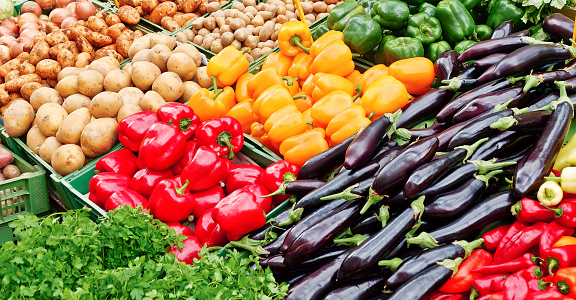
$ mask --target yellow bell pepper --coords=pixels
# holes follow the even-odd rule
[[[433,63],[428,59],[424,57],[412,57],[414,58],[403,59],[392,63],[389,67],[388,73],[404,84],[409,94],[421,95],[430,90],[431,86],[435,79],[435,73]]]
[[[187,105],[192,108],[199,117],[201,121],[205,121],[215,119],[224,116],[236,103],[234,90],[230,87],[226,87],[223,89],[218,89],[216,86],[216,81],[213,77],[214,86],[215,86],[213,91],[203,88],[194,93]]]
[[[261,70],[264,70],[270,68],[275,68],[282,77],[288,75],[288,71],[292,63],[292,57],[283,54],[279,52],[273,52],[268,55],[265,59],[263,64]]]
[[[556,241],[553,245],[553,247],[560,247],[568,245],[576,245],[576,237],[570,236],[562,236],[561,238]]]
[[[258,119],[254,117],[254,113],[252,105],[252,101],[245,101],[237,104],[230,109],[226,115],[234,118],[239,121],[242,126],[243,132],[247,134],[251,134],[251,127]]]
[[[358,71],[359,70],[355,70],[347,76],[345,78],[353,84],[353,86],[356,86],[358,83],[363,74]]]
[[[313,102],[310,96],[306,95],[301,92],[299,92],[293,97],[296,107],[300,112],[304,112],[312,107]],[[298,96],[302,96],[303,97],[298,97]]]
[[[323,128],[326,128],[330,121],[337,115],[346,109],[353,105],[353,100],[351,96],[347,93],[342,91],[335,91],[328,94],[315,103],[314,104],[311,109],[311,116],[313,117],[315,126],[319,126]]]
[[[300,167],[311,157],[328,149],[328,144],[325,138],[325,131],[321,128],[316,128],[294,136],[293,136],[283,141],[279,149],[285,160]]]
[[[284,85],[291,95],[294,96],[300,92],[300,88],[298,82],[293,78],[289,76],[284,76],[286,77],[282,77]]]
[[[310,74],[307,79],[303,82],[302,83],[301,88],[301,92],[307,95],[311,96],[314,89],[315,88],[314,83],[314,75],[312,74]]]
[[[278,45],[282,54],[290,57],[294,57],[300,53],[308,52],[309,48],[312,43],[312,39],[310,31],[307,25],[300,21],[290,21],[283,24],[280,28],[278,32]]]
[[[367,126],[372,122],[367,118],[365,116],[365,110],[359,105],[353,105],[335,116],[329,123],[326,129],[326,134],[329,139],[331,147],[339,144],[349,137],[356,133],[362,128]]]
[[[332,30],[329,31],[325,33],[310,46],[309,53],[312,59],[316,58],[319,54],[319,53],[323,51],[329,43],[335,40],[342,40],[343,42],[343,32]]]
[[[236,83],[235,90],[236,101],[239,103],[245,101],[252,101],[252,97],[250,93],[249,95],[248,88],[248,84],[249,80],[253,78],[254,74],[249,73],[245,73],[238,79]]]
[[[304,53],[300,53],[294,57],[292,61],[292,65],[290,67],[288,71],[288,75],[294,78],[298,78],[301,81],[305,81],[310,74],[310,67],[312,63],[312,57],[308,54]]]
[[[389,75],[384,75],[367,87],[367,89],[361,99],[360,103],[368,115],[372,114],[376,117],[379,117],[387,113],[393,113],[405,106],[411,97],[408,93],[404,85],[400,81]]]
[[[278,110],[269,117],[264,124],[264,128],[271,142],[276,148],[280,147],[280,144],[286,139],[292,136],[305,132],[307,125],[301,112],[299,112],[295,106],[288,105]]]
[[[334,74],[319,73],[315,74],[313,79],[315,87],[312,93],[312,101],[315,102],[331,92],[340,90],[350,95],[354,95],[355,86],[349,81],[343,77]]]
[[[249,80],[247,84],[248,94],[253,99],[257,99],[263,91],[274,85],[279,84],[285,84],[282,78],[278,72],[275,68],[269,68],[259,72]]]
[[[273,113],[287,105],[295,106],[294,102],[292,97],[286,89],[282,84],[277,84],[272,86],[267,89],[254,101],[253,108],[255,114],[259,116],[260,123],[264,123]]]
[[[326,46],[313,60],[310,70],[313,75],[321,72],[333,74],[345,77],[351,73],[355,68],[354,62],[352,60],[353,56],[349,47],[341,40],[334,40],[329,43]]]
[[[233,46],[228,46],[209,60],[207,68],[207,73],[209,77],[216,77],[217,83],[219,87],[224,87],[233,85],[237,81],[240,76],[248,71],[250,64],[244,55]]]
[[[367,90],[368,86],[381,77],[381,76],[388,75],[388,67],[382,64],[377,64],[366,71],[360,78],[358,82],[363,91]]]

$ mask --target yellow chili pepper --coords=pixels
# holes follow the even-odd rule
[[[382,64],[377,64],[366,71],[360,78],[358,82],[363,91],[367,90],[368,86],[381,77],[381,76],[388,75],[388,67]]]
[[[355,86],[349,81],[343,77],[334,74],[319,73],[315,74],[313,79],[315,87],[312,93],[312,99],[314,103],[331,92],[340,90],[352,96],[354,94]]]
[[[242,126],[243,132],[247,134],[251,134],[251,126],[258,120],[254,117],[254,113],[251,101],[245,101],[237,104],[230,109],[226,115],[234,118],[239,121]]]
[[[312,43],[312,39],[310,31],[308,27],[303,22],[297,21],[290,21],[283,24],[280,28],[278,32],[278,45],[282,53],[287,56],[292,57],[296,56],[300,53],[308,52],[309,48]]]
[[[363,74],[358,71],[359,70],[355,70],[347,76],[345,78],[353,84],[353,86],[356,86],[358,83]]]
[[[325,131],[321,128],[316,128],[289,138],[283,141],[279,149],[285,160],[294,164],[300,167],[311,157],[328,149],[328,144],[325,138]]]
[[[315,57],[310,69],[312,74],[316,74],[321,72],[333,74],[345,77],[351,73],[355,68],[354,62],[352,60],[353,55],[352,54],[349,47],[341,40],[333,40]]]
[[[261,70],[264,70],[270,68],[275,68],[282,77],[288,75],[288,70],[292,64],[292,57],[283,54],[279,52],[273,52],[268,55],[265,59],[263,64]]]
[[[250,93],[248,91],[248,81],[254,77],[254,75],[250,73],[245,73],[237,80],[235,88],[235,92],[236,100],[238,103],[249,100],[252,101],[252,97]]]
[[[306,95],[301,92],[300,92],[295,95],[296,96],[304,96],[302,97],[294,97],[294,102],[296,106],[296,107],[300,112],[304,112],[312,107],[313,102],[310,96]]]
[[[314,124],[323,128],[326,128],[330,121],[337,115],[346,109],[353,105],[353,100],[351,96],[347,93],[342,91],[335,91],[328,94],[315,103],[314,104],[311,109],[311,115],[315,121]]]
[[[403,107],[408,103],[411,96],[407,92],[405,87],[400,81],[389,75],[384,75],[370,85],[364,93],[361,99],[360,103],[368,115],[372,114],[376,117],[380,117],[386,113],[392,113]]]
[[[302,83],[301,88],[301,92],[307,95],[311,96],[314,89],[315,88],[314,83],[314,75],[312,74],[310,74],[306,80]]]
[[[339,144],[349,137],[356,133],[362,128],[367,126],[372,122],[367,118],[365,116],[365,110],[359,105],[353,105],[335,116],[329,123],[326,129],[326,134],[329,139],[331,147]]]
[[[295,106],[288,105],[278,110],[269,117],[264,124],[264,128],[274,147],[278,148],[283,141],[288,138],[296,135],[305,132],[307,125],[301,112],[299,112]]]
[[[236,103],[234,90],[230,87],[226,87],[223,89],[218,89],[216,86],[216,79],[213,77],[214,89],[213,91],[203,88],[194,93],[188,102],[188,106],[190,106],[199,117],[201,121],[205,121],[215,119],[224,116]]]
[[[560,150],[554,164],[553,169],[561,172],[565,167],[573,166],[574,165],[568,161],[573,161],[572,158],[576,158],[576,134],[570,138],[570,139]]]
[[[277,84],[270,87],[263,92],[255,101],[253,105],[253,109],[256,115],[258,115],[261,123],[264,123],[273,113],[287,105],[295,106],[294,102],[292,97],[286,89],[282,84]]]
[[[300,88],[298,82],[293,78],[289,76],[284,76],[286,77],[282,77],[284,85],[292,96],[294,96],[300,92]]]
[[[305,81],[310,74],[310,67],[312,63],[312,57],[305,53],[299,53],[293,58],[292,63],[288,71],[288,75],[294,78],[298,78],[301,81]]]
[[[329,31],[325,33],[310,46],[309,53],[312,59],[317,58],[315,57],[319,55],[319,53],[323,51],[329,43],[335,40],[342,40],[343,42],[343,32],[332,30]]]
[[[575,245],[576,243],[576,237],[570,236],[562,236],[561,238],[556,241],[553,245],[553,247],[560,247],[568,245]]]
[[[282,77],[278,73],[277,69],[273,68],[269,68],[259,72],[249,80],[247,84],[248,92],[252,99],[258,98],[263,91],[272,86],[278,84],[284,84]]]
[[[216,77],[218,86],[220,87],[231,86],[237,81],[240,76],[248,71],[250,64],[243,54],[233,46],[228,46],[209,60],[207,68],[207,73],[209,77]]]

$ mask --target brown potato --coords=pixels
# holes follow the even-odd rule
[[[0,168],[3,168],[10,164],[14,159],[14,157],[11,152],[4,148],[5,147],[0,146]]]
[[[156,24],[160,24],[162,18],[167,16],[172,17],[174,16],[177,10],[177,5],[173,2],[164,2],[160,4],[151,12],[149,20],[152,22]]]
[[[207,74],[207,67],[204,66],[202,67],[197,68],[196,76],[193,80],[197,82],[204,88],[208,88],[212,86],[213,84],[212,80]]]
[[[130,30],[124,30],[118,37],[115,44],[116,46],[117,52],[124,57],[128,57],[128,52],[130,47],[134,40],[134,34],[135,33]]]
[[[64,120],[56,133],[56,137],[59,142],[65,144],[76,144],[80,142],[80,137],[83,130],[86,125],[90,122],[92,117],[88,108],[83,107],[74,111],[67,116]]]
[[[194,61],[196,65],[196,67],[200,67],[201,63],[201,55],[197,48],[190,44],[179,44],[173,51],[173,53],[185,53],[191,57]]]
[[[103,91],[104,76],[99,72],[95,70],[86,70],[81,72],[78,76],[78,81],[77,79],[78,87],[78,92],[89,97],[93,97]]]
[[[195,77],[196,73],[196,65],[193,59],[188,55],[184,53],[173,53],[168,60],[167,65],[167,69],[169,72],[173,72],[179,75],[182,81],[187,81],[191,80]]]
[[[30,82],[25,84],[24,84],[21,89],[20,92],[21,95],[24,99],[29,101],[33,92],[38,89],[42,87],[43,87],[42,83],[34,82]]]
[[[103,58],[93,61],[88,67],[88,69],[93,70],[100,72],[105,78],[109,72],[119,69],[116,66],[111,64],[105,60],[104,61],[104,56]]]
[[[121,6],[118,10],[118,15],[121,21],[128,24],[138,24],[140,21],[140,15],[137,10],[133,7],[126,5],[125,6]]]
[[[39,129],[43,135],[48,136],[54,136],[65,119],[68,115],[67,111],[60,105],[56,103],[44,103],[38,110],[36,114],[36,123]]]
[[[23,85],[29,82],[36,82],[41,83],[42,79],[38,74],[34,73],[32,74],[27,74],[6,82],[5,85],[5,89],[9,92],[19,92]]]
[[[37,126],[35,124],[28,132],[26,138],[26,143],[27,147],[31,149],[34,153],[39,154],[39,150],[41,146],[45,141],[47,137],[41,133]]]
[[[41,78],[46,79],[57,79],[59,74],[62,69],[61,65],[56,61],[51,59],[45,59],[41,61],[36,65],[36,71]]]
[[[86,33],[86,37],[90,43],[94,46],[99,47],[103,47],[112,44],[113,42],[112,38],[109,36],[101,34],[97,32],[91,31],[90,30]]]
[[[84,107],[89,108],[90,106],[91,99],[88,97],[84,95],[80,94],[74,94],[66,98],[62,104],[62,106],[69,114],[76,110]]]
[[[123,23],[119,23],[109,27],[109,36],[113,39],[111,40],[116,41],[118,37],[121,33],[127,29],[125,25]]]
[[[46,36],[45,40],[50,46],[54,46],[61,43],[67,42],[68,40],[67,36],[61,31],[55,31],[50,33]]]
[[[87,125],[82,132],[81,137],[81,148],[85,155],[91,157],[95,157],[103,154],[109,151],[114,145],[116,143],[118,134],[117,129],[118,124],[116,120],[112,118],[101,118],[94,120]]]
[[[90,113],[96,118],[116,118],[118,111],[123,105],[123,100],[119,94],[114,92],[105,91],[95,96],[91,101],[90,106]]]
[[[108,14],[105,20],[107,24],[109,27],[113,26],[122,22],[118,16],[119,15],[113,14]]]
[[[171,17],[166,16],[161,19],[161,24],[163,28],[171,32],[173,32],[181,28],[181,27],[175,19]]]
[[[30,103],[34,110],[38,110],[43,104],[48,103],[56,103],[62,105],[64,100],[60,95],[58,91],[52,88],[48,87],[40,87],[31,94],[30,99]]]
[[[184,88],[184,92],[182,96],[178,101],[178,102],[185,103],[190,100],[190,99],[195,92],[202,88],[199,84],[193,81],[185,81],[184,83],[183,81]]]
[[[173,102],[177,100],[181,97],[184,92],[184,87],[179,75],[173,72],[166,72],[158,76],[154,82],[152,86],[152,90],[155,91],[161,95],[165,101],[169,102]]]
[[[64,99],[71,95],[79,93],[78,92],[78,86],[77,82],[78,78],[78,75],[69,75],[58,82],[56,86],[56,89]]]
[[[157,0],[143,0],[141,5],[143,10],[148,13],[150,13],[161,3]]]
[[[19,59],[15,58],[5,63],[0,66],[0,76],[2,77],[6,77],[7,74],[12,71],[17,70],[18,70],[21,63],[22,63]]]
[[[106,91],[118,92],[122,89],[126,87],[130,87],[132,83],[130,73],[120,70],[114,70],[107,74],[106,78],[104,80],[103,86]]]
[[[87,21],[88,27],[90,29],[93,31],[97,32],[104,35],[108,35],[108,26],[105,21],[104,19],[99,18],[95,16],[90,16]]]
[[[37,72],[35,66],[27,61],[25,61],[20,65],[19,70],[21,75],[30,74]]]
[[[59,81],[63,79],[65,77],[71,75],[78,75],[82,70],[82,69],[74,67],[65,67],[67,68],[63,68],[58,74],[57,81]]]
[[[57,57],[57,61],[60,65],[62,67],[73,67],[75,63],[75,57],[76,55],[70,51],[66,49],[61,49],[58,54]]]
[[[118,93],[122,99],[124,105],[136,105],[140,106],[141,99],[143,98],[144,94],[141,90],[135,87],[126,87],[122,89],[118,92]]]
[[[5,178],[6,179],[10,179],[18,177],[22,174],[16,165],[9,164],[3,168],[2,173]]]
[[[91,61],[91,57],[89,53],[83,52],[76,56],[75,67],[79,68],[83,68],[89,65]]]
[[[52,153],[62,145],[54,136],[49,136],[45,141],[39,149],[39,156],[45,161],[50,164],[51,162],[52,157]]]
[[[131,74],[132,80],[135,86],[144,91],[150,89],[152,85],[158,76],[162,73],[160,69],[154,64],[150,62],[144,61],[133,62],[131,69]]]
[[[55,150],[52,155],[51,162],[52,166],[56,172],[63,176],[67,175],[75,171],[81,169],[85,162],[85,156],[80,146],[73,144],[67,144],[69,145],[64,145]]]
[[[148,91],[141,100],[141,106],[143,110],[148,111],[152,111],[156,112],[160,106],[161,106],[167,103],[162,97],[161,95],[154,91]]]
[[[139,38],[136,38],[130,47],[128,52],[130,60],[131,59],[133,59],[134,55],[142,50],[151,48],[150,41],[151,36],[150,34]]]
[[[81,36],[76,39],[77,46],[80,52],[89,54],[91,58],[95,55],[95,51],[93,46],[90,43],[87,38]]]
[[[121,122],[123,119],[136,113],[141,112],[143,111],[141,107],[137,105],[129,104],[127,105],[123,105],[120,109],[117,116],[117,122]]]

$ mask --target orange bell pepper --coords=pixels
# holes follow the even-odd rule
[[[293,78],[289,76],[284,76],[286,77],[282,77],[284,84],[284,85],[292,96],[294,96],[300,92],[300,88],[298,82]]]
[[[309,54],[303,53],[299,53],[293,58],[292,63],[288,71],[288,75],[294,78],[298,78],[301,81],[305,81],[310,74],[310,67],[312,63],[312,58]]]
[[[323,128],[326,128],[330,121],[337,115],[346,109],[353,105],[353,100],[351,96],[347,93],[342,91],[335,91],[328,94],[315,103],[314,104],[311,109],[311,115],[315,121],[314,124]]]
[[[286,89],[282,84],[277,84],[272,86],[267,89],[254,101],[253,108],[255,114],[259,116],[260,123],[264,123],[273,113],[287,105],[295,106],[294,102],[292,97]]]
[[[303,92],[299,92],[293,97],[296,107],[300,112],[304,112],[312,107],[313,102],[311,97],[302,93]],[[302,96],[303,97],[298,97],[298,96]]]
[[[560,292],[565,295],[572,298],[576,298],[576,267],[568,267],[557,270],[553,277],[553,280],[557,287]]]
[[[353,84],[353,86],[356,86],[358,83],[363,74],[358,71],[359,70],[355,70],[347,76],[345,78]]]
[[[301,87],[301,92],[307,95],[311,96],[314,89],[315,88],[314,83],[314,75],[312,74],[310,74],[306,80],[302,82]]]
[[[410,94],[421,95],[428,91],[435,78],[435,74],[433,64],[430,60],[424,57],[415,57],[396,61],[389,66],[388,73],[403,83]]]
[[[261,144],[275,153],[280,156],[281,155],[279,151],[272,143],[270,139],[267,134],[265,134],[261,137],[260,142]]]
[[[329,31],[325,33],[310,46],[309,53],[312,59],[316,58],[326,47],[329,43],[335,40],[342,40],[343,42],[343,32],[332,30]]]
[[[276,68],[269,68],[259,72],[250,79],[247,84],[248,94],[253,99],[257,99],[263,91],[272,86],[278,84],[285,84],[282,78],[278,72]]]
[[[333,118],[329,123],[326,129],[326,134],[329,139],[331,147],[339,144],[349,137],[356,133],[362,128],[367,126],[372,122],[367,118],[365,116],[365,110],[359,105],[354,105],[344,110]]]
[[[187,105],[192,108],[199,117],[201,121],[205,121],[215,119],[226,115],[228,112],[236,103],[234,90],[230,87],[226,87],[223,89],[218,89],[216,86],[216,80],[213,76],[214,88],[213,92],[203,88],[194,93]]]
[[[283,141],[279,149],[285,160],[300,167],[311,157],[328,149],[328,144],[325,138],[325,131],[321,128],[314,128],[298,135],[293,136]]]
[[[370,85],[364,93],[361,99],[360,103],[368,115],[372,114],[376,117],[380,117],[386,113],[392,113],[403,107],[408,103],[411,96],[408,93],[404,85],[400,81],[389,75],[384,75]]]
[[[299,112],[295,106],[288,105],[278,110],[269,117],[264,124],[264,128],[273,146],[278,148],[283,141],[288,138],[296,135],[305,132],[307,125],[301,112]]]
[[[277,52],[273,52],[268,55],[265,59],[263,64],[261,70],[264,70],[270,68],[275,68],[282,77],[288,75],[288,71],[292,63],[292,57],[284,55],[283,53]]]
[[[209,60],[207,67],[207,73],[209,77],[215,77],[219,87],[224,87],[233,85],[237,81],[240,76],[248,71],[250,64],[241,52],[233,46],[228,46]]]
[[[314,128],[313,124],[314,120],[311,115],[311,107],[303,112],[303,116],[306,122],[307,126],[307,130],[313,129]]]
[[[253,124],[252,122],[250,129],[250,133],[249,135],[260,142],[261,137],[266,133],[264,129],[264,125],[258,122],[254,122]]]
[[[248,84],[249,80],[253,78],[254,74],[249,73],[245,73],[237,80],[235,88],[235,92],[236,100],[238,103],[249,100],[252,101],[252,97],[250,93],[248,91]]]
[[[377,64],[366,71],[361,77],[358,82],[363,91],[367,90],[368,86],[381,77],[381,76],[388,75],[388,67],[382,64]]]
[[[281,26],[278,32],[278,45],[282,54],[290,57],[294,57],[300,53],[304,53],[309,51],[309,48],[312,43],[312,39],[310,31],[307,25],[300,21],[288,21]]]
[[[353,56],[348,46],[341,40],[334,40],[329,43],[326,46],[313,60],[310,70],[313,75],[321,72],[333,74],[345,77],[351,73],[355,68],[354,62],[352,60]]]
[[[576,237],[570,236],[562,236],[561,238],[556,241],[553,245],[553,247],[560,247],[568,245],[572,245],[576,244]]]
[[[243,132],[247,134],[251,134],[251,127],[258,119],[254,117],[254,113],[252,105],[252,101],[245,101],[237,104],[229,110],[226,115],[234,118],[239,121],[242,127]]]
[[[331,92],[339,90],[353,96],[355,87],[352,83],[343,77],[334,74],[318,73],[314,75],[313,81],[315,87],[312,93],[312,98],[313,102],[316,102],[323,97]]]

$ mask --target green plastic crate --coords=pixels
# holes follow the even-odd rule
[[[7,134],[3,126],[0,126],[0,139],[4,147],[7,148],[19,157],[23,159],[29,163],[33,161],[28,160],[26,155],[20,148],[14,139]]]

